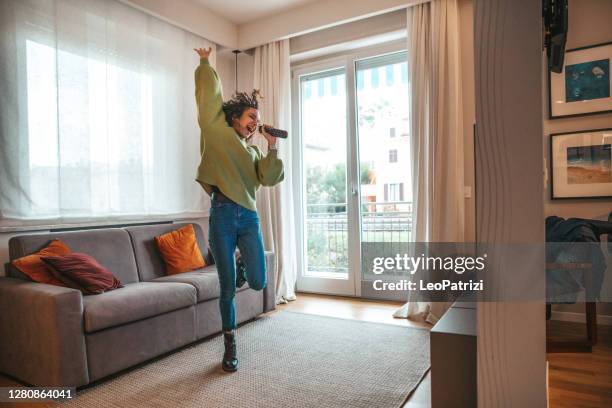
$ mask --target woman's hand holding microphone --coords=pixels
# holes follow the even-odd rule
[[[268,150],[278,150],[277,141],[278,138],[271,135],[267,132],[266,133],[266,128],[271,126],[264,124],[260,127],[262,134],[267,141],[268,143]]]

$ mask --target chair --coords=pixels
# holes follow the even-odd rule
[[[585,302],[586,324],[586,341],[557,341],[547,340],[547,352],[591,352],[593,347],[597,342],[597,320],[596,303],[592,296],[587,296],[587,301]],[[559,222],[573,222],[575,226],[581,223],[589,229],[596,238],[599,243],[603,235],[608,235],[607,252],[612,253],[611,237],[612,231],[612,212],[609,213],[607,221],[583,219],[574,218],[567,220],[560,219],[557,217],[551,217],[547,218],[547,243],[551,237],[549,233],[549,219],[556,218],[557,226]],[[547,271],[561,272],[582,271],[584,277],[583,284],[584,288],[593,288],[595,276],[594,266],[593,262],[547,262],[546,267]],[[552,303],[547,302],[546,307],[546,319],[550,320]],[[581,240],[580,237],[575,234],[573,239]],[[567,242],[586,242],[584,241],[564,241]]]

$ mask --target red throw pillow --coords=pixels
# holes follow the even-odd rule
[[[43,262],[55,272],[54,274],[68,285],[77,285],[80,290],[85,294],[99,294],[105,291],[123,287],[121,283],[113,274],[100,264],[91,256],[83,253],[72,253],[62,256],[52,256],[42,257]]]
[[[32,280],[36,282],[71,287],[56,278],[50,269],[45,264],[40,257],[49,256],[65,255],[71,252],[65,243],[58,239],[53,239],[46,247],[35,253],[21,257],[12,261],[11,264],[20,271],[26,275]]]

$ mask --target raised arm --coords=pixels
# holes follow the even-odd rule
[[[212,123],[219,120],[223,120],[222,99],[222,90],[220,81],[218,75],[210,64],[208,59],[211,52],[210,46],[208,49],[194,49],[200,57],[200,63],[195,72],[195,90],[196,102],[198,110],[198,122],[202,131]]]

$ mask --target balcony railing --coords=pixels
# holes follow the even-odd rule
[[[346,203],[324,203],[307,205],[307,260],[309,272],[328,273],[348,273],[348,219]],[[362,202],[360,218],[361,242],[384,242],[389,243],[409,241],[412,227],[412,202],[404,201],[396,201],[392,202]]]

